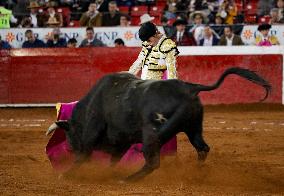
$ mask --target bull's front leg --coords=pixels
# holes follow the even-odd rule
[[[80,167],[90,156],[90,154],[78,153],[80,152],[76,153],[75,151],[75,159],[70,169],[66,171],[65,172],[60,174],[58,177],[59,179],[64,178],[68,178],[74,176],[74,175],[76,172]]]
[[[143,154],[145,159],[145,163],[143,167],[137,172],[132,175],[131,175],[124,180],[127,182],[133,182],[143,178],[147,175],[151,173],[160,166],[160,142],[157,134],[153,132],[153,127],[151,126],[146,127],[148,128],[143,129]]]

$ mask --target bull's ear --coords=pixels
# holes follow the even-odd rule
[[[56,121],[55,124],[59,127],[66,130],[67,132],[69,129],[69,125],[68,121],[62,120],[58,121]]]

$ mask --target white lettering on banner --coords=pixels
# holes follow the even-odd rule
[[[94,29],[96,38],[101,40],[105,45],[112,47],[114,46],[114,39],[120,38],[124,41],[126,46],[139,47],[141,46],[141,42],[138,35],[139,27],[123,27],[125,28],[117,27],[96,27]],[[0,34],[3,40],[5,40],[9,42],[13,48],[21,48],[24,41],[26,40],[25,35],[26,28],[13,28],[9,29],[1,29]],[[86,36],[86,31],[85,33],[86,28],[61,28],[62,36],[68,40],[71,38],[75,38],[79,45]],[[47,35],[50,35],[52,31],[52,28],[32,28],[34,33],[37,38],[46,42]],[[158,27],[160,32],[164,33],[163,27]]]

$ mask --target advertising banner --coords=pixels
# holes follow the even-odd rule
[[[105,45],[110,47],[114,46],[114,39],[120,38],[124,41],[126,46],[141,46],[141,42],[138,35],[139,27],[125,27],[124,28],[118,27],[100,27],[94,28],[96,38],[100,39]],[[29,29],[21,28],[13,28],[9,29],[0,29],[0,34],[3,40],[8,41],[13,48],[21,48],[22,44],[25,40],[25,31]],[[78,45],[80,45],[81,41],[85,38],[86,34],[86,28],[61,28],[62,35],[61,36],[66,38],[67,41],[71,38],[76,38]],[[45,42],[47,41],[47,37],[51,34],[53,28],[32,28],[33,32],[34,32],[36,37],[41,40]],[[163,27],[159,27],[160,32],[164,33]]]

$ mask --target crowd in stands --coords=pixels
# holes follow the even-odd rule
[[[6,14],[10,11],[9,22],[12,27],[52,27],[89,26],[93,27],[102,26],[118,26],[139,25],[139,19],[143,14],[147,13],[154,17],[154,22],[159,25],[165,23],[172,25],[177,18],[181,18],[185,20],[188,25],[196,23],[197,17],[202,17],[203,24],[225,24],[254,23],[265,22],[271,24],[278,24],[284,22],[283,14],[284,0],[115,0],[26,0],[8,0],[0,2],[0,12]]]
[[[262,35],[256,39],[256,46],[264,41],[268,42],[272,45],[280,44],[275,36],[267,35],[271,25],[280,24],[284,22],[283,12],[284,4],[284,0],[115,0],[117,1],[109,0],[8,0],[0,2],[0,29],[14,27],[30,29],[25,33],[26,41],[23,45],[24,48],[33,47],[57,47],[78,46],[82,47],[95,46],[104,46],[104,43],[95,38],[94,28],[99,27],[118,26],[122,27],[133,26],[137,26],[146,21],[150,21],[158,25],[163,26],[167,36],[172,38],[176,42],[178,46],[193,46],[198,45],[202,46],[217,45],[243,45],[241,38],[234,32],[231,25],[238,24],[260,24],[261,28],[258,28]],[[60,27],[86,27],[86,39],[79,43],[73,39],[67,41],[61,37]],[[32,31],[36,27],[50,27],[55,29],[45,42],[36,39]],[[115,41],[115,46],[124,46],[123,40]],[[212,25],[222,26],[220,33],[217,28],[212,29]],[[7,43],[0,39],[0,44],[6,47]]]

